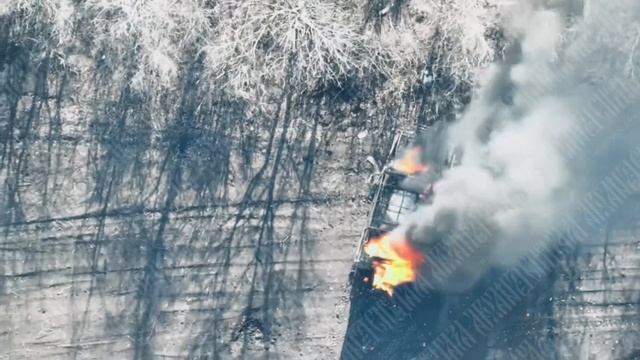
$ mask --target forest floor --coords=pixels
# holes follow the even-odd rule
[[[90,119],[87,108],[71,103],[61,109],[59,127],[53,120],[35,122],[30,129],[16,127],[16,133],[27,132],[20,142],[6,132],[2,133],[3,154],[1,176],[5,205],[0,231],[0,358],[14,359],[165,358],[277,358],[338,359],[348,317],[348,276],[357,244],[366,221],[368,177],[372,170],[364,161],[372,134],[365,136],[353,127],[332,133],[329,142],[323,133],[308,130],[298,148],[287,138],[292,133],[278,128],[274,150],[269,152],[264,142],[258,144],[258,159],[267,163],[261,177],[258,164],[250,169],[238,169],[232,158],[226,178],[225,200],[212,201],[208,195],[224,168],[216,157],[219,151],[206,148],[220,138],[212,125],[188,125],[170,131],[105,125]],[[5,130],[13,126],[8,118],[1,118],[0,124]]]

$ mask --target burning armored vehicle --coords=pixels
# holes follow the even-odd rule
[[[455,152],[448,153],[444,156],[439,156],[441,147],[439,143],[441,128],[430,127],[420,129],[415,133],[402,132],[396,135],[386,159],[387,165],[377,171],[371,182],[370,196],[372,204],[369,213],[368,224],[361,236],[350,278],[354,288],[361,292],[373,289],[381,290],[392,296],[394,286],[415,281],[418,268],[424,261],[422,253],[413,247],[407,238],[397,236],[393,232],[406,217],[411,216],[420,204],[430,203],[433,193],[433,185],[441,173],[443,168],[456,164],[459,153]]]

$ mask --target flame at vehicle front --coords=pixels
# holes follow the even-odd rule
[[[421,148],[420,146],[416,146],[412,148],[405,151],[402,157],[394,161],[391,168],[408,175],[415,175],[424,172],[428,170],[428,166],[422,163],[420,158]]]
[[[401,284],[411,282],[415,280],[418,266],[423,262],[424,258],[422,254],[410,244],[410,243],[405,237],[393,237],[388,232],[379,237],[370,239],[364,246],[364,250],[372,259],[374,267],[374,275],[372,283],[373,287],[387,292],[391,296],[395,287]]]

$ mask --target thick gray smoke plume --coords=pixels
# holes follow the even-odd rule
[[[446,284],[453,288],[464,288],[489,266],[513,264],[550,232],[569,214],[581,215],[576,205],[593,184],[601,180],[613,164],[629,154],[640,142],[640,132],[632,114],[637,113],[638,87],[634,70],[637,66],[636,53],[640,36],[640,2],[632,0],[588,1],[520,1],[505,10],[504,29],[512,44],[506,52],[504,61],[489,68],[482,76],[478,90],[466,112],[448,130],[448,144],[464,149],[460,165],[447,170],[436,184],[433,203],[419,209],[399,231],[409,231],[414,240],[426,248],[427,258],[438,263],[438,245],[445,252],[453,252],[457,242],[466,241],[463,237],[456,238],[455,232],[468,232],[471,225],[484,229],[476,235],[488,234],[473,256],[464,262]]]

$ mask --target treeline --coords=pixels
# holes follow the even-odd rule
[[[205,128],[216,137],[216,144],[209,145],[224,175],[237,160],[255,167],[256,153],[272,154],[276,138],[294,153],[301,140],[313,138],[314,148],[330,143],[337,134],[348,129],[356,133],[369,130],[366,152],[380,158],[396,130],[450,116],[467,101],[476,72],[500,54],[498,9],[485,0],[370,0],[366,1],[310,0],[115,0],[15,0],[0,7],[0,65],[4,80],[3,100],[11,109],[5,128],[22,128],[26,134],[42,115],[41,109],[55,107],[59,126],[65,126],[61,108],[71,104],[83,108],[89,128],[109,127],[108,135],[127,127],[131,133],[146,133],[150,129],[176,132],[188,128]],[[231,159],[234,149],[239,149],[236,161]],[[24,100],[32,95],[31,104]]]
[[[328,91],[343,91],[355,85],[381,92],[387,101],[396,100],[442,77],[448,76],[449,88],[471,82],[477,69],[493,59],[496,53],[495,35],[497,10],[484,0],[427,0],[417,1],[395,0],[371,0],[367,2],[324,0],[247,0],[181,0],[121,0],[117,1],[93,0],[80,2],[69,0],[14,0],[0,9],[9,42],[17,46],[27,48],[34,58],[47,53],[60,67],[73,72],[77,66],[90,66],[95,75],[125,77],[134,91],[157,95],[175,88],[195,61],[201,62],[200,83],[206,84],[208,92],[223,92],[257,107],[269,104],[266,99],[288,88],[311,96]],[[78,56],[86,57],[89,61],[79,61]]]

